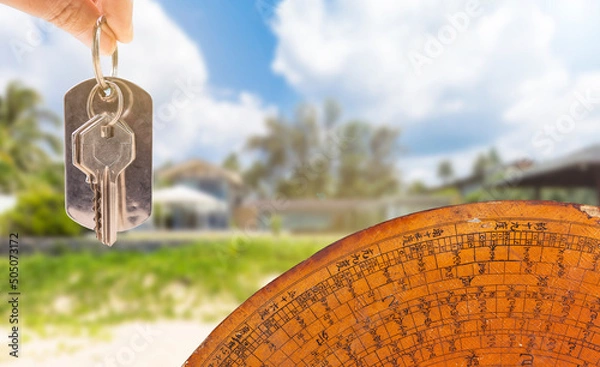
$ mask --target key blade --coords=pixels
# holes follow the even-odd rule
[[[111,173],[109,168],[105,167],[102,175],[102,181],[100,185],[101,204],[101,216],[99,224],[100,230],[98,231],[101,235],[100,241],[106,245],[111,246],[116,242],[117,236],[118,200],[117,191],[117,179],[111,177]]]

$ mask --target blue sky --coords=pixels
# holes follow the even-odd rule
[[[155,100],[155,162],[178,161],[196,157],[219,163],[230,151],[242,152],[247,136],[264,132],[264,118],[274,114],[291,115],[299,102],[320,103],[331,96],[340,102],[347,118],[358,118],[399,128],[405,153],[398,158],[398,169],[405,182],[420,179],[435,185],[437,164],[443,159],[451,160],[459,177],[469,174],[474,158],[494,145],[506,161],[525,158],[541,162],[598,142],[600,119],[600,47],[595,40],[600,31],[596,15],[600,13],[600,3],[590,0],[575,2],[460,0],[347,1],[343,0],[136,0],[134,12],[135,41],[120,47],[120,75],[146,88]],[[62,115],[62,96],[73,85],[92,76],[89,50],[69,35],[4,6],[0,9],[0,88],[16,78],[41,91],[49,108]],[[175,96],[187,96],[179,103]],[[15,45],[26,46],[15,52]]]
[[[162,0],[161,3],[165,9],[196,42],[203,52],[205,62],[210,73],[209,81],[216,88],[239,90],[249,90],[260,95],[266,102],[275,104],[283,111],[292,111],[299,97],[287,84],[283,77],[273,74],[271,67],[275,49],[276,39],[269,26],[277,0],[252,1],[222,0],[195,1],[191,0],[174,1]]]

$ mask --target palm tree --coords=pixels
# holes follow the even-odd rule
[[[501,165],[502,161],[498,153],[495,148],[491,148],[488,154],[480,153],[476,159],[473,165],[473,175],[477,177],[482,178]]]
[[[454,175],[454,172],[453,167],[450,161],[447,160],[441,161],[438,166],[438,172],[437,170],[438,177],[445,183],[443,184],[447,184]]]
[[[285,169],[289,159],[288,154],[289,128],[285,121],[277,117],[273,117],[266,120],[266,135],[260,135],[252,136],[247,140],[246,149],[253,151],[258,151],[265,163],[262,171],[265,179],[275,182]]]
[[[310,196],[324,190],[325,181],[321,180],[322,176],[317,173],[324,167],[315,167],[311,160],[321,148],[321,127],[317,119],[317,112],[311,105],[301,105],[298,109],[294,121],[290,122],[280,116],[269,118],[266,121],[267,134],[250,137],[246,145],[247,150],[259,152],[261,164],[256,164],[247,173],[250,179],[258,184],[261,180],[271,194],[278,193],[289,197]]]
[[[266,122],[266,133],[258,136],[250,136],[245,148],[258,153],[257,160],[243,175],[251,187],[267,196],[276,194],[288,198],[312,198],[328,196],[343,197],[377,197],[396,192],[398,187],[398,180],[395,168],[395,160],[399,131],[384,127],[374,128],[369,123],[361,121],[340,122],[341,107],[331,100],[325,102],[321,111],[309,104],[300,105],[293,120],[289,121],[282,117],[269,118]]]
[[[222,164],[222,167],[231,171],[240,173],[240,164],[238,156],[235,152],[232,152],[225,158]]]
[[[12,82],[7,86],[4,96],[0,96],[0,192],[13,192],[33,182],[32,178],[52,164],[51,154],[60,152],[61,146],[60,140],[51,133],[42,128],[41,122],[48,122],[57,127],[60,123],[58,117],[46,110],[40,108],[41,96],[34,90],[23,86],[17,82]]]

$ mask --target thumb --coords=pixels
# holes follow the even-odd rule
[[[94,26],[97,20],[101,16],[100,11],[96,5],[92,0],[57,0],[53,1],[43,0],[31,0],[27,1],[19,0],[0,0],[1,2],[30,14],[48,21],[70,33],[89,47],[92,43]],[[111,54],[114,50],[116,46],[115,38],[112,32],[106,25],[102,31],[100,49],[103,54]]]

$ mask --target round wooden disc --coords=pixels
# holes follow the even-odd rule
[[[284,274],[252,296],[215,329],[186,362],[185,366],[411,366],[554,366],[573,367],[596,366],[600,360],[600,224],[600,211],[595,207],[542,202],[492,202],[443,208],[398,218],[357,233],[331,245]]]

